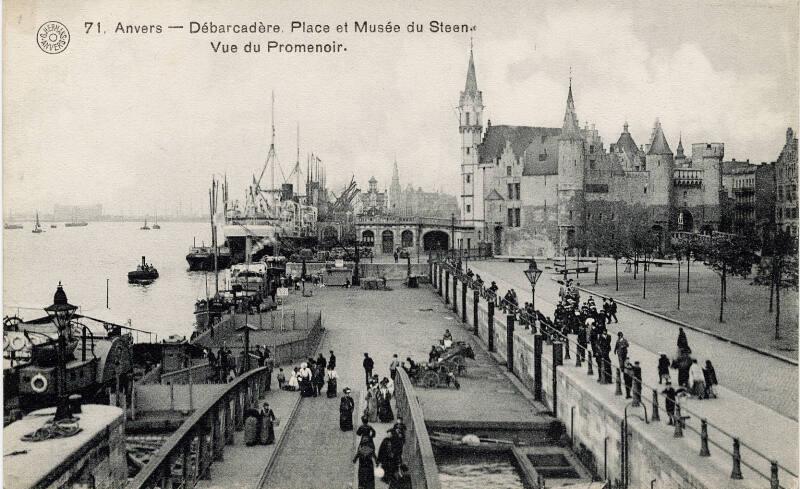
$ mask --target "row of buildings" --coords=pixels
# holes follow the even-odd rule
[[[460,233],[454,246],[471,247],[476,243],[490,242],[498,253],[558,256],[589,223],[601,223],[622,218],[629,206],[637,204],[647,209],[653,232],[659,235],[662,245],[666,245],[672,232],[744,231],[774,222],[797,237],[796,167],[797,159],[797,141],[791,128],[787,132],[785,145],[776,163],[756,165],[748,162],[724,161],[725,144],[720,142],[698,142],[690,145],[688,155],[680,137],[673,153],[664,127],[656,120],[647,143],[640,145],[635,142],[626,121],[617,140],[606,146],[593,125],[579,123],[571,81],[568,87],[562,127],[518,126],[484,123],[482,93],[478,88],[474,57],[471,51],[466,81],[459,100],[461,151],[461,190],[460,207],[463,224],[472,230]]]
[[[385,216],[399,217],[444,218],[459,217],[459,203],[457,197],[438,191],[431,192],[425,191],[420,187],[414,189],[410,182],[405,189],[401,186],[397,162],[395,160],[393,168],[393,176],[388,190],[379,190],[377,180],[374,176],[370,178],[368,188],[357,195],[353,202],[354,212],[357,216],[367,216],[372,217]]]

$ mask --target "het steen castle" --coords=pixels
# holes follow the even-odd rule
[[[656,120],[649,143],[639,147],[630,134],[626,122],[617,141],[606,148],[594,126],[579,126],[570,80],[563,123],[560,128],[483,124],[483,94],[478,88],[473,55],[471,51],[466,82],[459,101],[461,145],[461,216],[463,224],[474,227],[473,243],[489,241],[498,253],[556,256],[591,221],[601,222],[617,219],[626,206],[640,204],[648,210],[654,231],[664,245],[672,231],[708,232],[719,229],[721,220],[721,200],[725,198],[722,183],[723,143],[696,143],[691,145],[691,155],[686,155],[680,139],[674,154],[660,124]]]

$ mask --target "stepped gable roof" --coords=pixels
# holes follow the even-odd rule
[[[651,143],[647,155],[671,155],[673,154],[669,147],[663,132],[660,121],[656,120]]]
[[[485,130],[483,141],[478,148],[479,152],[479,163],[484,164],[494,164],[497,158],[501,157],[506,145],[506,141],[510,142],[514,155],[519,159],[524,159],[525,151],[536,138],[547,137],[557,137],[560,133],[562,129],[541,127],[498,125],[491,125]],[[539,155],[535,155],[537,159]]]

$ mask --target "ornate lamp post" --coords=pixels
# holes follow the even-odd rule
[[[539,269],[536,263],[535,259],[532,258],[530,263],[528,269],[524,271],[526,277],[530,283],[532,288],[532,303],[531,301],[532,308],[535,312],[535,286],[543,271]]]
[[[60,420],[71,417],[67,393],[66,374],[66,353],[67,339],[71,335],[69,326],[77,307],[68,303],[67,297],[60,282],[59,281],[54,297],[53,304],[44,309],[53,322],[56,326],[58,331],[57,366],[57,405],[56,409],[55,420]]]

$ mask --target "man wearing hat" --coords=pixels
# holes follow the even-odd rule
[[[669,418],[668,425],[674,425],[675,404],[676,392],[672,385],[670,381],[666,381],[666,388],[662,392],[665,397],[665,408]]]

